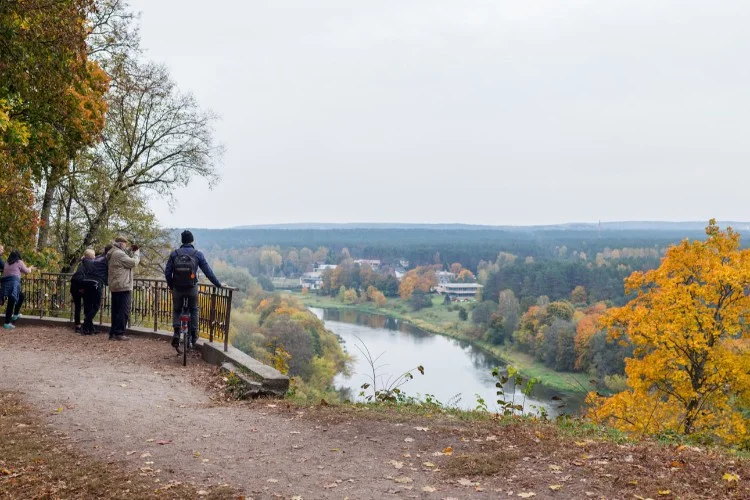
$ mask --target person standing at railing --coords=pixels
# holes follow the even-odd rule
[[[70,291],[74,307],[74,327],[76,333],[82,333],[81,324],[81,312],[84,295],[87,287],[92,284],[89,280],[87,270],[88,263],[94,259],[96,253],[91,249],[86,249],[82,258],[75,272],[71,278]]]
[[[193,346],[197,343],[199,319],[198,296],[198,268],[202,271],[212,284],[220,288],[222,285],[211,269],[202,252],[194,248],[194,236],[188,229],[181,233],[182,246],[171,252],[165,267],[165,277],[169,288],[172,292],[173,306],[173,322],[174,334],[172,340],[172,346],[178,349],[180,338],[180,318],[183,301],[186,297],[190,314],[190,342]]]
[[[99,309],[102,291],[107,278],[107,264],[106,255],[96,256],[93,249],[87,249],[76,271],[71,278],[71,292],[73,296],[75,308],[74,315],[76,327],[76,332],[82,335],[90,335],[98,332],[94,330],[93,320]],[[84,318],[83,325],[80,324],[81,301],[83,302]]]
[[[21,317],[20,310],[25,298],[25,294],[21,289],[21,275],[30,273],[36,269],[32,266],[28,268],[23,261],[19,250],[13,250],[9,256],[8,260],[3,270],[1,282],[3,295],[7,301],[6,307],[4,329],[15,329],[15,322]]]
[[[111,325],[109,335],[109,340],[130,340],[124,334],[129,321],[131,306],[131,298],[133,287],[133,271],[140,261],[140,252],[137,245],[130,246],[128,240],[121,236],[115,239],[113,246],[106,255],[108,263],[108,282],[111,294]]]

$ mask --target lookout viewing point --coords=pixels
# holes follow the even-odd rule
[[[233,291],[231,287],[218,287],[202,283],[198,285],[199,301],[199,340],[196,346],[204,361],[234,373],[246,384],[248,396],[267,395],[283,396],[289,388],[289,378],[272,367],[264,364],[230,345],[229,335]],[[42,273],[38,276],[30,276],[21,281],[25,296],[23,323],[44,326],[72,326],[74,312],[70,286],[71,274],[61,273]],[[126,331],[128,335],[140,336],[167,341],[172,338],[172,295],[165,280],[149,278],[134,278],[130,322]],[[102,290],[102,300],[96,323],[102,331],[110,325],[104,321],[110,317],[110,294],[106,285]]]

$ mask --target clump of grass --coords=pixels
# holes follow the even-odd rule
[[[446,461],[441,465],[441,471],[448,477],[483,476],[491,476],[508,471],[520,458],[519,452],[504,450],[499,450],[494,452],[481,452],[457,455]]]

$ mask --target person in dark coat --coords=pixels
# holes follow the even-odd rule
[[[106,257],[106,253],[95,257],[93,249],[87,249],[81,262],[71,281],[73,288],[73,283],[78,283],[79,288],[79,292],[83,302],[84,318],[83,325],[76,330],[82,335],[89,335],[98,333],[94,326],[93,321],[100,307],[102,294],[104,287],[108,277],[108,265]],[[76,310],[76,320],[80,317],[80,310]]]
[[[187,299],[187,304],[190,315],[190,343],[194,346],[197,341],[199,320],[198,295],[198,268],[202,271],[212,284],[218,287],[222,285],[211,269],[202,252],[194,248],[194,236],[188,229],[181,233],[182,246],[171,252],[165,267],[165,277],[169,288],[172,292],[173,304],[173,321],[174,335],[172,341],[172,347],[179,348],[180,332],[180,321],[183,299]],[[193,262],[191,275],[186,278],[181,275],[181,265],[180,260],[188,255]]]
[[[95,254],[92,249],[86,249],[80,263],[71,278],[70,291],[74,307],[74,327],[76,333],[82,333],[81,320],[81,313],[84,296],[88,286],[92,284],[87,279],[87,262],[94,260]]]

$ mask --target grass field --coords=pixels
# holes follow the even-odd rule
[[[558,372],[547,367],[530,356],[507,347],[488,344],[471,338],[468,333],[472,326],[471,321],[459,321],[458,311],[448,309],[443,303],[443,296],[432,296],[433,307],[412,312],[406,302],[399,298],[389,298],[385,307],[378,307],[372,302],[351,305],[347,305],[332,297],[309,294],[291,293],[308,306],[329,309],[347,309],[385,315],[408,322],[426,331],[433,333],[467,341],[518,369],[524,377],[535,377],[545,386],[568,392],[586,392],[591,390],[588,374],[582,373]]]

